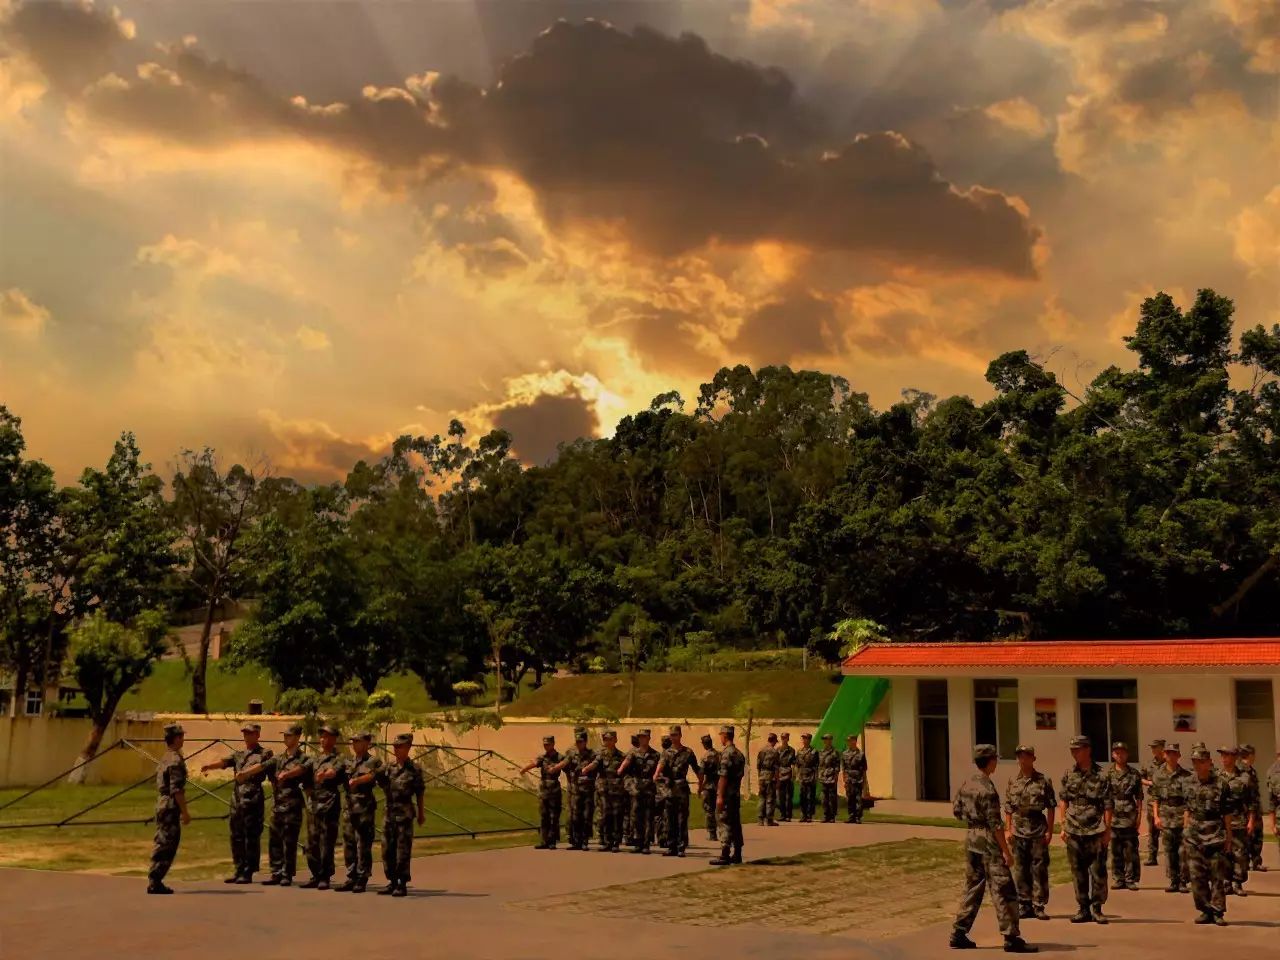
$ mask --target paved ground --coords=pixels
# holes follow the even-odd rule
[[[377,957],[441,955],[462,960],[558,960],[562,957],[643,960],[689,949],[758,960],[789,960],[801,956],[824,960],[901,960],[945,956],[946,928],[933,927],[894,941],[860,942],[856,922],[838,936],[813,936],[740,925],[730,903],[724,906],[731,925],[713,928],[661,923],[662,902],[638,902],[634,921],[535,911],[520,901],[707,868],[701,855],[680,859],[519,848],[440,856],[415,860],[416,886],[407,900],[204,882],[177,884],[178,896],[159,899],[142,895],[144,880],[75,874],[0,870],[0,957],[81,957],[97,959],[225,960],[237,939],[246,939],[244,954],[266,960],[304,955]],[[1144,891],[1114,893],[1107,910],[1116,918],[1109,926],[1070,925],[1070,890],[1057,888],[1050,904],[1054,922],[1027,921],[1026,935],[1053,953],[1096,950],[1095,957],[1125,956],[1127,960],[1198,958],[1213,950],[1225,958],[1274,956],[1280,922],[1280,859],[1273,844],[1267,854],[1274,871],[1256,878],[1250,898],[1229,900],[1229,929],[1194,927],[1189,897],[1161,893],[1151,870]],[[766,857],[918,837],[959,838],[958,831],[908,826],[791,825],[770,829],[747,826],[748,855]],[[987,908],[973,934],[981,945],[998,946],[993,913]],[[856,892],[850,891],[851,921],[856,918]]]

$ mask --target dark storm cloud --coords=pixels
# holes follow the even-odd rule
[[[835,310],[831,303],[807,293],[798,293],[766,304],[746,318],[734,343],[735,347],[745,353],[758,365],[790,363],[797,357],[831,353],[833,349]]]
[[[526,403],[520,403],[500,409],[494,416],[494,426],[509,432],[513,437],[512,450],[524,462],[535,465],[545,464],[556,457],[558,445],[597,434],[599,427],[598,419],[589,401],[576,393],[560,396],[543,394]]]
[[[648,369],[702,374],[716,362],[714,357],[701,346],[697,332],[707,321],[705,317],[681,311],[638,304],[619,311],[631,348]],[[617,307],[611,303],[602,312],[613,312]]]
[[[734,245],[776,239],[816,249],[855,252],[940,268],[988,270],[1025,278],[1034,275],[1031,252],[1037,232],[1004,195],[988,189],[958,190],[943,179],[925,151],[894,133],[869,133],[842,142],[825,133],[798,99],[791,81],[780,71],[716,55],[695,35],[672,38],[640,26],[628,34],[600,22],[558,23],[537,37],[528,53],[510,60],[487,89],[450,77],[412,77],[403,87],[367,88],[361,98],[324,107],[279,98],[255,78],[185,47],[171,50],[128,76],[102,78],[83,95],[89,115],[122,127],[197,146],[278,137],[298,137],[375,159],[386,166],[430,176],[459,167],[491,167],[513,172],[533,188],[546,218],[556,229],[618,227],[637,248],[668,256],[716,241]],[[35,44],[16,16],[6,31],[47,73],[62,69],[63,50]],[[105,21],[102,13],[67,7],[62,15]]]

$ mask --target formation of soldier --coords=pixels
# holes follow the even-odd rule
[[[1106,905],[1109,889],[1137,890],[1142,863],[1139,850],[1140,822],[1144,814],[1164,856],[1169,893],[1191,893],[1197,914],[1194,923],[1225,926],[1226,896],[1244,896],[1250,870],[1265,870],[1261,863],[1262,823],[1260,781],[1254,766],[1255,751],[1250,744],[1219,747],[1220,768],[1205,744],[1195,744],[1191,752],[1193,770],[1181,766],[1180,744],[1153,739],[1151,762],[1139,770],[1130,764],[1127,743],[1112,743],[1112,763],[1105,768],[1094,762],[1089,738],[1080,735],[1069,740],[1072,762],[1057,787],[1036,768],[1035,748],[1020,744],[1014,752],[1020,769],[1009,781],[1002,804],[991,777],[999,763],[996,747],[979,743],[973,752],[977,772],[958,790],[953,815],[967,823],[965,884],[949,944],[955,950],[975,947],[968,937],[985,892],[989,890],[1008,953],[1038,952],[1021,937],[1020,920],[1048,920],[1049,853],[1058,819],[1071,873],[1077,909],[1070,922],[1107,924]],[[1280,801],[1280,758],[1266,775],[1272,806],[1272,833],[1277,833],[1275,805]],[[1157,865],[1156,840],[1151,840],[1145,865]],[[1108,885],[1108,849],[1111,879]]]

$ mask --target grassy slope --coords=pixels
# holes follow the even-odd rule
[[[756,715],[770,718],[821,719],[833,697],[840,677],[824,671],[747,671],[703,673],[642,673],[637,676],[634,715],[644,717],[734,717],[736,704],[748,695],[764,698],[756,705]],[[548,716],[561,707],[600,706],[621,717],[626,714],[629,681],[626,675],[606,674],[549,679],[540,689],[524,693],[518,701],[503,711],[509,716]]]

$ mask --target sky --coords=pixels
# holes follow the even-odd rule
[[[986,397],[985,365],[1005,350],[1028,349],[1077,393],[1106,365],[1130,363],[1123,343],[1143,298],[1162,288],[1185,304],[1204,286],[1235,299],[1238,326],[1280,322],[1280,6],[1270,0],[662,0],[552,2],[548,0],[141,0],[116,4],[0,1],[0,401],[22,418],[29,449],[67,481],[106,458],[119,432],[130,429],[158,469],[186,448],[214,447],[224,459],[267,457],[276,472],[312,482],[340,478],[360,458],[377,458],[399,433],[441,433],[455,416],[476,434],[502,426],[526,463],[546,463],[561,442],[608,434],[620,418],[672,388],[691,399],[720,366],[784,364],[840,374],[882,408],[908,389]]]

